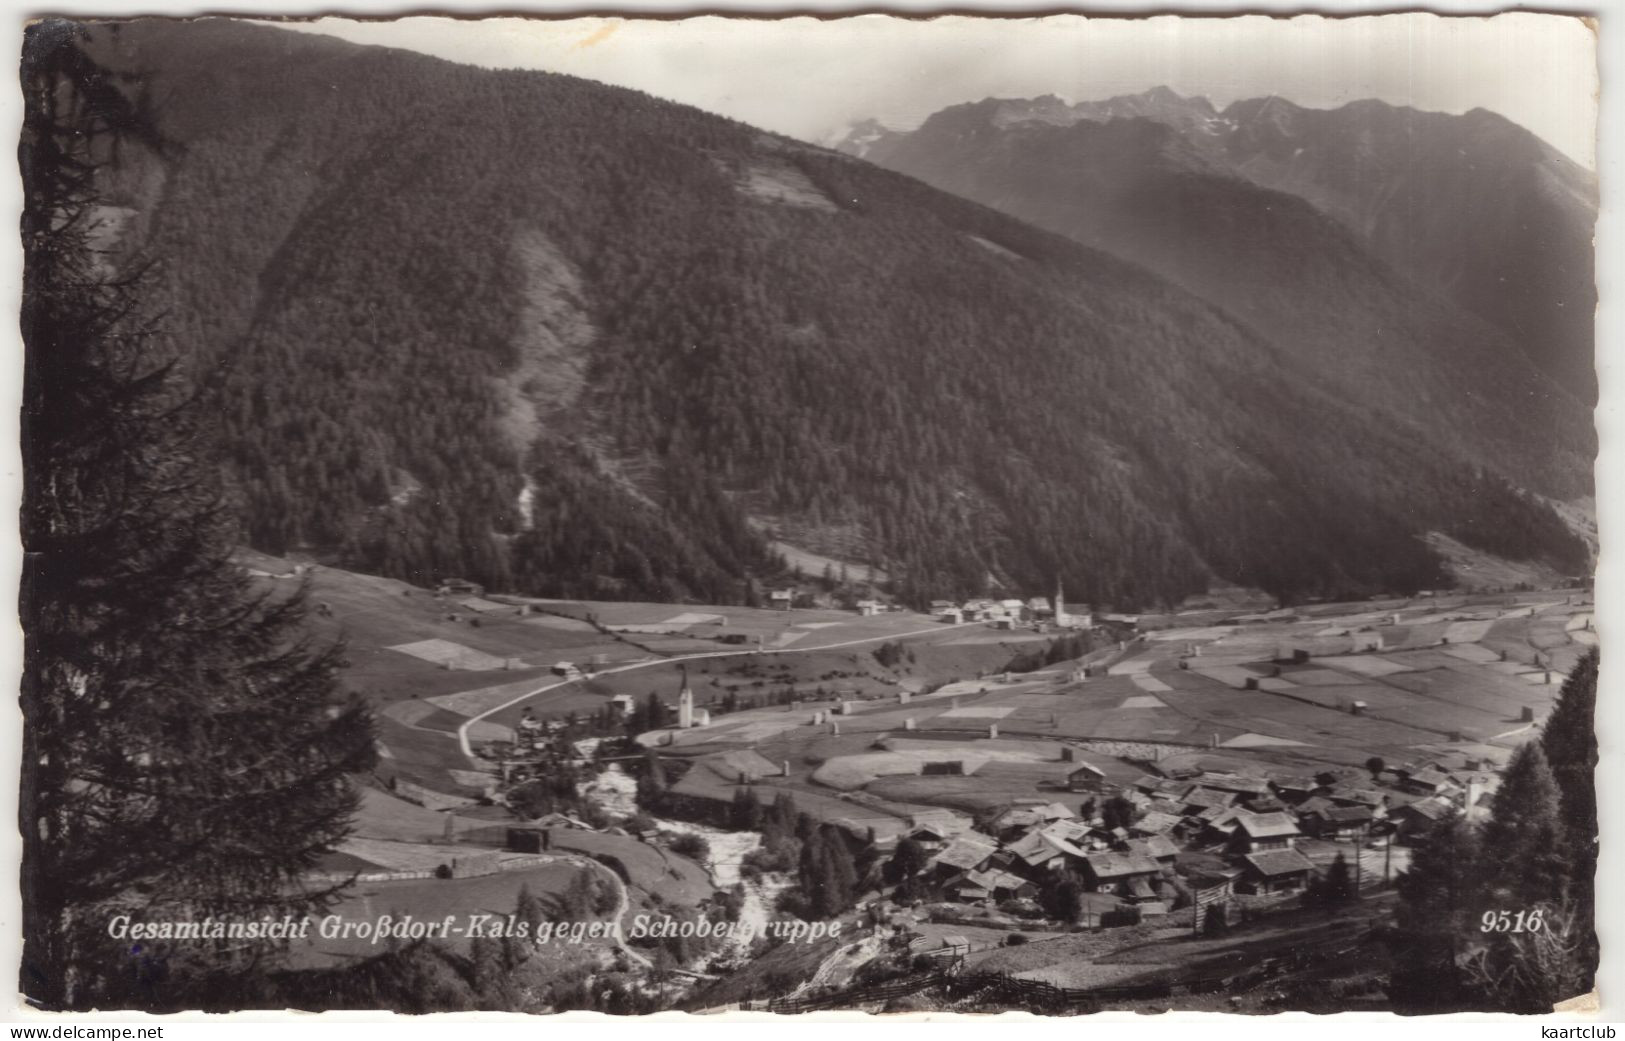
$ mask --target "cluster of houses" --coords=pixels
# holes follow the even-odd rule
[[[945,898],[971,904],[1031,899],[1063,875],[1077,880],[1086,891],[1109,895],[1148,914],[1170,909],[1179,891],[1222,889],[1223,894],[1285,895],[1305,888],[1318,869],[1301,846],[1308,840],[1326,842],[1409,841],[1452,812],[1465,807],[1469,814],[1481,809],[1494,778],[1477,760],[1452,762],[1419,762],[1373,774],[1359,769],[1333,770],[1312,776],[1259,777],[1191,768],[1144,776],[1116,792],[1097,785],[1101,799],[1119,795],[1134,807],[1129,821],[1108,827],[1098,807],[1086,802],[1087,819],[1060,802],[1021,800],[971,827],[948,820],[918,820],[907,834],[931,853],[927,879]],[[1100,771],[1084,764],[1071,772],[1068,788],[1079,790],[1086,779],[1100,780]],[[1185,853],[1193,854],[1177,873],[1173,868]]]
[[[789,611],[798,606],[810,606],[812,602],[810,597],[792,588],[770,590],[768,596],[768,607],[777,610]],[[902,611],[902,606],[871,597],[857,600],[853,606],[857,613],[863,617],[871,617],[895,611]]]
[[[936,900],[996,906],[1023,901],[1038,912],[1045,889],[1068,877],[1096,896],[1088,902],[1094,912],[1137,918],[1238,896],[1275,897],[1302,891],[1345,842],[1360,846],[1418,842],[1434,824],[1455,812],[1482,815],[1497,779],[1491,763],[1460,753],[1449,753],[1381,770],[1332,767],[1314,774],[1257,776],[1164,763],[1126,785],[1109,785],[1102,770],[1071,757],[1062,789],[1074,794],[1017,799],[975,820],[953,809],[928,809],[902,817],[852,798],[798,789],[794,795],[800,808],[846,832],[855,846],[872,845],[886,852],[908,837],[925,849],[928,861],[920,877]],[[771,762],[752,750],[737,750],[700,756],[668,793],[686,816],[724,823],[739,786],[786,784],[790,764]]]
[[[1064,603],[1062,590],[1058,588],[1054,597],[1012,598],[974,598],[963,601],[941,599],[930,601],[930,612],[937,620],[951,624],[986,623],[998,628],[1013,628],[1018,625],[1036,625],[1061,629],[1087,629],[1094,625],[1094,616],[1087,605]],[[797,606],[810,606],[810,597],[792,588],[779,588],[768,591],[768,606],[772,609],[788,611]],[[872,597],[854,601],[853,608],[863,618],[903,610],[903,606]]]
[[[1014,598],[1000,600],[979,598],[964,601],[934,600],[930,606],[931,614],[940,621],[948,624],[986,623],[998,628],[1010,629],[1018,625],[1043,624],[1062,629],[1083,629],[1092,627],[1093,617],[1085,605],[1066,605],[1058,600],[1042,597],[1036,597],[1026,600]]]

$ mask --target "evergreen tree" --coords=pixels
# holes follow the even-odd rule
[[[470,940],[470,957],[472,965],[472,987],[482,1008],[501,1009],[501,1005],[492,1001],[503,989],[503,980],[505,976],[501,943],[497,938],[479,935]]]
[[[929,854],[919,842],[906,836],[899,841],[893,855],[887,863],[885,870],[885,880],[892,883],[900,882],[912,878],[925,868],[929,860]]]
[[[645,750],[644,767],[636,782],[636,799],[640,808],[653,811],[660,808],[668,789],[668,784],[664,768],[653,748]]]
[[[1350,867],[1343,853],[1339,852],[1328,868],[1324,877],[1321,881],[1320,893],[1321,899],[1326,907],[1333,908],[1346,904],[1356,897],[1356,893]]]
[[[734,830],[747,831],[761,831],[764,818],[764,811],[754,788],[743,786],[736,788],[729,814],[730,825]]]
[[[1134,821],[1134,806],[1128,799],[1121,795],[1116,795],[1107,799],[1102,806],[1102,818],[1103,826],[1108,830],[1127,827]]]
[[[798,887],[803,897],[803,904],[809,914],[821,918],[835,916],[851,908],[856,886],[857,876],[853,855],[839,829],[831,824],[814,828],[803,842],[798,859]]]
[[[517,896],[515,910],[516,921],[526,924],[530,937],[539,936],[539,927],[545,920],[545,914],[540,901],[534,894],[526,882],[521,887]]]
[[[1494,857],[1486,862],[1486,882],[1496,893],[1522,899],[1521,884],[1525,873],[1538,854],[1561,856],[1565,846],[1559,841],[1543,851],[1543,838],[1561,833],[1559,792],[1540,743],[1531,742],[1520,747],[1514,754],[1504,773],[1492,804],[1491,817],[1483,829],[1483,849],[1495,851]]]
[[[1425,843],[1415,850],[1409,868],[1395,880],[1400,902],[1396,910],[1389,992],[1397,1006],[1420,1009],[1461,1007],[1464,983],[1459,963],[1472,937],[1479,932],[1475,914],[1480,910],[1481,890],[1478,868],[1479,845],[1472,829],[1457,815],[1437,822],[1429,831]]]
[[[305,873],[347,834],[356,802],[348,777],[374,765],[372,724],[363,704],[336,689],[337,649],[316,647],[302,631],[306,597],[258,594],[230,557],[239,541],[208,444],[208,418],[160,329],[137,308],[140,268],[115,264],[93,249],[99,166],[124,135],[147,136],[142,113],[82,51],[84,29],[43,21],[28,32],[23,143],[25,284],[21,323],[25,344],[22,439],[25,468],[21,531],[25,559],[20,608],[25,635],[23,760],[19,812],[22,835],[23,991],[37,1005],[54,1008],[184,1005],[193,974],[244,971],[267,951],[197,944],[149,945],[148,954],[168,966],[161,986],[129,991],[128,951],[106,936],[109,918],[126,911],[144,920],[241,919],[316,912],[335,896],[304,884]]]
[[[1572,865],[1569,858],[1570,846],[1563,841],[1564,830],[1559,821],[1551,820],[1540,823],[1536,829],[1533,848],[1516,881],[1516,890],[1520,895],[1520,906],[1531,907],[1539,905],[1557,907],[1563,904],[1568,896],[1573,874]]]
[[[1570,890],[1577,920],[1584,923],[1589,936],[1586,954],[1591,973],[1595,970],[1598,953],[1595,934],[1590,927],[1593,918],[1598,828],[1595,771],[1599,756],[1595,730],[1596,694],[1599,658],[1596,648],[1582,657],[1561,689],[1554,710],[1544,726],[1541,743],[1560,793],[1562,827],[1572,873]]]
[[[828,859],[834,872],[835,887],[831,895],[829,915],[844,913],[852,907],[857,889],[858,876],[854,857],[847,840],[840,830],[833,826],[828,826],[825,832],[828,852]]]
[[[1075,923],[1079,918],[1083,889],[1076,879],[1069,876],[1062,876],[1046,884],[1040,891],[1040,902],[1046,914],[1052,918],[1067,923]]]
[[[560,904],[564,920],[571,922],[589,921],[594,915],[596,892],[591,869],[584,868],[575,873],[560,898]]]
[[[816,916],[820,905],[825,869],[822,836],[815,832],[812,836],[802,841],[797,860],[797,875],[798,887],[805,898],[806,907]]]

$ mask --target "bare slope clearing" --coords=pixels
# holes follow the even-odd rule
[[[1563,577],[1552,568],[1539,562],[1508,560],[1468,546],[1439,532],[1428,532],[1424,541],[1441,556],[1457,588],[1469,591],[1504,590],[1521,587],[1550,588],[1562,583]],[[1558,514],[1568,520],[1572,514],[1566,515],[1560,510]],[[1594,545],[1594,526],[1592,532]]]

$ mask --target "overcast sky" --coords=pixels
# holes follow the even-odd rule
[[[1164,84],[1182,94],[1202,94],[1221,106],[1235,99],[1276,94],[1310,107],[1331,107],[1366,97],[1456,114],[1478,106],[1503,114],[1588,166],[1594,166],[1596,71],[1593,37],[1585,22],[1571,16],[1514,13],[1484,19],[1408,14],[1352,18],[1187,17],[1014,19],[949,17],[923,21],[880,16],[767,20],[710,17],[675,20],[592,18],[562,20],[413,18],[389,22],[322,20],[307,26],[358,42],[404,47],[457,61],[493,67],[548,69],[639,89],[807,140],[825,142],[852,122],[871,115],[895,127],[911,126],[941,107],[989,96],[1022,97],[1053,93],[1071,101],[1098,99]]]

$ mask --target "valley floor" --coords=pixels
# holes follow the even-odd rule
[[[739,888],[742,916],[758,926],[774,917],[782,876],[741,877],[740,864],[759,837],[719,828],[744,776],[764,804],[787,791],[802,811],[888,849],[932,819],[953,844],[963,835],[1003,847],[990,822],[1023,807],[1051,806],[1084,858],[1123,839],[1091,839],[1090,813],[1108,792],[1132,794],[1139,816],[1178,819],[1179,859],[1164,881],[1246,870],[1182,800],[1186,789],[1241,778],[1278,806],[1293,778],[1320,777],[1320,799],[1354,806],[1374,792],[1376,817],[1394,822],[1434,801],[1479,806],[1513,748],[1537,735],[1565,675],[1594,641],[1590,596],[1574,589],[1522,594],[1458,594],[1237,615],[1218,610],[1142,619],[1138,637],[1035,672],[1006,673],[1006,664],[1052,636],[979,624],[949,625],[897,611],[866,619],[851,613],[444,597],[390,581],[320,569],[313,577],[323,625],[349,642],[349,678],[380,710],[380,788],[365,790],[356,833],[322,870],[363,874],[344,906],[359,915],[404,908],[424,917],[453,905],[509,909],[520,886],[555,900],[581,871],[614,867],[623,896],[617,915],[704,907],[718,890]],[[1124,987],[1233,973],[1257,960],[1338,948],[1358,991],[1376,957],[1366,938],[1393,895],[1386,881],[1404,869],[1410,850],[1394,841],[1369,845],[1304,836],[1297,847],[1317,872],[1343,854],[1365,885],[1363,901],[1330,917],[1286,901],[1221,937],[1193,936],[1186,910],[1092,932],[1053,932],[1001,918],[991,902],[956,904],[951,878],[926,908],[891,907],[916,953],[968,941],[961,968],[1069,988]],[[479,804],[500,786],[495,762],[480,754],[489,741],[509,742],[521,710],[554,719],[597,714],[616,695],[672,699],[686,678],[707,725],[642,734],[642,745],[680,768],[672,790],[685,821],[660,821],[665,838],[555,827],[551,852],[481,879],[410,878],[453,857],[505,846],[505,810]],[[859,969],[891,956],[855,940],[792,952],[736,943],[664,979],[661,994],[710,1008],[766,995],[804,1000],[850,987]],[[582,793],[616,821],[638,813],[632,780],[614,762]],[[568,953],[560,972],[636,971],[636,959],[604,946]],[[1247,990],[1174,999],[1174,1007],[1264,1010],[1273,999]],[[1390,767],[1445,772],[1449,787],[1423,791],[1403,772],[1367,773],[1373,757]],[[365,946],[325,943],[297,953],[309,965],[364,955]],[[698,865],[667,848],[683,832],[705,839],[710,859]],[[1124,896],[1099,892],[1090,919],[1134,906]],[[726,965],[730,983],[708,978],[711,965]],[[901,648],[884,666],[874,652],[884,645]],[[1284,809],[1309,826],[1296,795]],[[1226,800],[1243,813],[1254,795]]]

